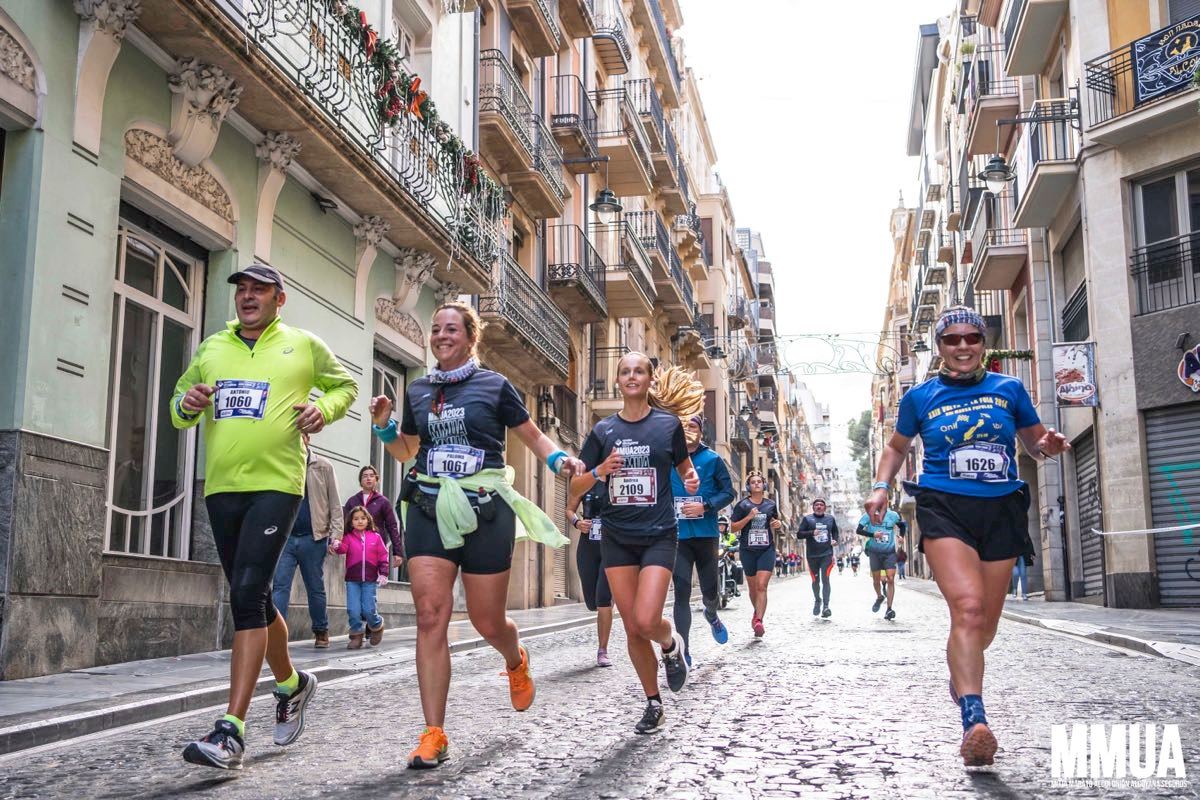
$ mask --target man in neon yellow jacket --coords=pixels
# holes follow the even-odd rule
[[[312,333],[283,324],[278,312],[287,299],[281,274],[267,264],[255,263],[228,278],[237,285],[235,296],[237,319],[203,341],[177,385],[169,407],[174,426],[182,429],[205,422],[205,498],[213,535],[229,588],[234,630],[228,712],[207,736],[188,745],[183,754],[188,762],[226,769],[240,769],[244,752],[244,720],[265,657],[277,681],[274,743],[287,746],[304,731],[304,709],[317,687],[315,675],[294,670],[289,655],[287,625],[271,603],[271,582],[280,553],[287,540],[304,492],[306,456],[300,434],[316,434],[327,424],[342,417],[357,396],[357,384],[323,342]],[[317,401],[308,401],[314,388],[324,393]]]

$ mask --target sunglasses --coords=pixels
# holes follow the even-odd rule
[[[950,346],[957,346],[964,342],[969,345],[977,345],[983,342],[985,336],[980,333],[970,333],[966,334],[943,334],[940,338],[940,342]]]

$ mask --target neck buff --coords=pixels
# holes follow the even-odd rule
[[[436,367],[431,368],[426,377],[433,384],[448,384],[457,383],[465,380],[475,373],[480,367],[477,358],[471,357],[466,363],[450,371],[444,371]]]
[[[939,370],[939,378],[946,384],[960,386],[968,386],[977,384],[983,380],[988,371],[981,365],[975,370],[969,373],[963,374],[954,373],[943,365]]]

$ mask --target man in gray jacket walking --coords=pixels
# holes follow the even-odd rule
[[[277,611],[286,619],[293,578],[298,565],[305,586],[315,648],[329,648],[327,601],[323,571],[327,550],[325,541],[330,535],[343,530],[342,509],[333,466],[329,461],[315,454],[309,445],[309,436],[304,434],[303,439],[307,454],[305,493],[289,538],[277,563],[273,586],[273,603]]]

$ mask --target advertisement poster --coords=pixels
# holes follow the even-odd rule
[[[1059,407],[1099,407],[1097,388],[1095,378],[1095,342],[1085,343],[1062,343],[1053,345],[1052,352],[1056,402]]]

